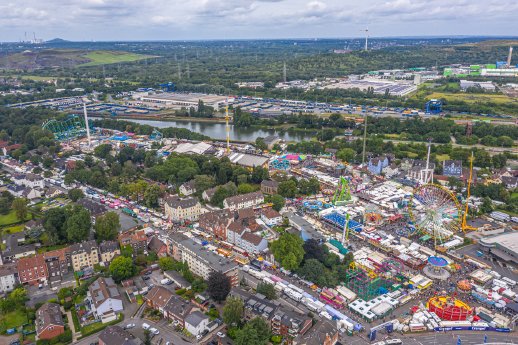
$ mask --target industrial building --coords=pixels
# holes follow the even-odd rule
[[[154,105],[159,108],[193,108],[197,109],[200,100],[204,103],[204,105],[212,107],[216,110],[225,105],[227,101],[227,97],[223,96],[202,94],[200,93],[178,93],[174,92],[153,94],[147,92],[135,93],[132,97],[143,105]]]
[[[514,233],[505,233],[497,235],[492,237],[488,237],[480,240],[479,243],[480,246],[488,251],[493,255],[505,261],[510,262],[518,263],[518,233],[512,232]]]

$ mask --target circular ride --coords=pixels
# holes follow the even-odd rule
[[[466,293],[472,290],[472,285],[470,281],[466,279],[463,280],[461,280],[457,283],[457,287],[459,291]]]
[[[364,224],[368,226],[381,225],[383,222],[383,216],[382,216],[380,208],[373,204],[367,204],[365,208],[365,213],[364,211],[363,218]]]
[[[444,280],[448,279],[450,277],[450,273],[445,269],[449,264],[447,260],[441,257],[437,256],[430,256],[428,259],[428,264],[424,267],[423,272],[429,277],[433,279],[437,279]]]
[[[473,309],[465,302],[455,298],[448,296],[434,296],[429,299],[426,306],[429,312],[434,312],[440,319],[450,321],[464,321],[468,319],[473,313]]]
[[[455,195],[445,188],[439,185],[433,184],[425,184],[415,189],[412,197],[408,205],[408,212],[417,232],[423,235],[423,240],[433,238],[436,246],[442,243],[454,235],[460,228],[460,216],[461,212],[460,205]]]

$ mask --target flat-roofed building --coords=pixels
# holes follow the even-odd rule
[[[235,286],[239,283],[238,278],[238,265],[233,260],[219,256],[191,239],[180,233],[176,233],[169,236],[169,240],[172,248],[173,255],[178,261],[187,262],[192,273],[201,277],[206,280],[208,279],[210,274],[215,271],[223,273],[229,277],[233,286]]]

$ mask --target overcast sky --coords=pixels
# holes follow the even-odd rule
[[[512,0],[0,0],[0,41],[16,41],[24,38],[26,31],[32,39],[32,33],[36,31],[36,36],[46,40],[58,37],[69,40],[168,40],[191,39],[275,38],[356,37],[362,36],[360,30],[369,27],[371,37],[393,36],[444,35],[518,35],[518,0]]]

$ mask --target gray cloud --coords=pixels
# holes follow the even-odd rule
[[[8,0],[0,5],[0,40],[15,40],[26,31],[36,31],[39,37],[50,38],[111,40],[116,39],[188,39],[211,38],[320,37],[361,36],[360,29],[368,26],[372,36],[415,35],[461,35],[474,34],[512,35],[518,32],[515,20],[518,9],[518,2],[513,0],[345,0],[128,0]]]

